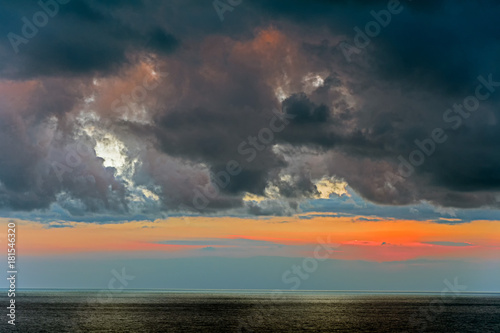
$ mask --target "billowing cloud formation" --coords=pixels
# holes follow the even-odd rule
[[[444,207],[498,207],[500,133],[497,128],[500,81],[497,19],[500,9],[493,1],[474,2],[426,1],[388,5],[387,1],[251,1],[225,12],[222,23],[210,1],[171,1],[157,5],[141,0],[125,2],[90,0],[86,1],[42,1],[45,5],[22,1],[2,5],[0,55],[0,206],[5,210],[48,210],[76,216],[106,214],[155,218],[171,212],[217,212],[223,210],[261,215],[293,214],[304,200],[342,193],[347,184],[367,200],[383,204],[400,205],[427,202]]]

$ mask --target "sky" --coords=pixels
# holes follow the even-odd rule
[[[500,291],[500,132],[498,128],[500,89],[498,2],[490,1],[241,0],[104,1],[100,0],[21,0],[0,5],[0,219],[0,244],[6,249],[8,223],[16,222],[20,288],[110,288],[110,279],[119,274],[124,288],[336,290],[442,290],[450,282],[464,286],[463,291]]]

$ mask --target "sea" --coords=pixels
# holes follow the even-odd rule
[[[15,325],[9,324],[9,299],[5,291],[0,298],[3,313],[0,332],[45,332],[49,333],[68,332],[180,332],[184,333],[197,332],[398,332],[500,332],[500,294],[494,294],[384,293],[366,292],[305,292],[202,290],[114,290],[110,291],[52,290],[26,290],[15,294]]]

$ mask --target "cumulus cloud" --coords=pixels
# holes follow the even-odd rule
[[[499,10],[493,1],[450,3],[446,1],[401,2],[404,10],[360,52],[347,61],[339,45],[356,37],[354,27],[362,27],[373,18],[369,12],[386,9],[387,1],[253,1],[237,7],[222,24],[210,3],[195,1],[173,1],[156,5],[144,1],[116,2],[89,0],[59,5],[58,13],[16,52],[8,38],[0,41],[0,204],[3,210],[51,212],[65,216],[112,215],[154,218],[177,212],[289,215],[300,211],[301,201],[342,195],[347,185],[367,200],[386,205],[416,204],[423,202],[450,208],[498,207],[500,180],[499,138],[497,123],[500,92],[494,93],[455,130],[443,118],[444,112],[474,93],[480,76],[500,82],[496,18]],[[447,139],[408,177],[401,176],[399,155],[406,158],[418,147],[414,141],[427,139],[437,127],[446,131]],[[33,2],[19,1],[1,6],[2,34],[22,34],[24,16],[29,20],[42,8]]]

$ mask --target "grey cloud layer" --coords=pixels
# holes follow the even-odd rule
[[[397,205],[418,203],[423,200],[436,205],[458,207],[498,207],[500,133],[497,129],[500,93],[493,95],[455,131],[442,118],[444,112],[474,92],[479,74],[500,82],[498,28],[496,22],[500,9],[494,1],[450,1],[400,2],[405,9],[349,63],[338,46],[343,40],[352,43],[356,26],[362,27],[373,18],[369,12],[386,9],[387,1],[293,1],[248,1],[238,6],[221,23],[210,1],[165,1],[158,5],[145,1],[116,2],[100,1],[73,1],[61,6],[57,14],[15,54],[7,35],[10,31],[22,35],[23,17],[31,18],[41,8],[34,2],[22,1],[2,5],[0,17],[2,37],[0,44],[0,204],[4,209],[23,210],[42,209],[61,210],[75,216],[104,213],[155,218],[167,212],[190,210],[210,212],[226,211],[262,215],[289,214],[299,207],[297,202],[318,195],[317,181],[325,177],[345,180],[361,196],[377,203]],[[398,175],[398,155],[406,156],[416,148],[414,141],[426,138],[438,126],[446,130],[449,137],[408,179]],[[197,194],[214,188],[210,175],[223,172],[232,159],[243,169],[201,209],[192,204]],[[290,117],[285,129],[274,133],[270,144],[251,143],[274,117],[273,108]],[[169,75],[143,98],[132,97],[153,67]],[[116,159],[125,159],[112,165],[102,156],[105,142],[120,142]],[[245,192],[262,196],[277,195],[264,202],[244,202]],[[91,148],[85,155],[74,148],[80,142]],[[131,102],[122,102],[123,95],[132,96]],[[111,106],[118,98],[121,109]]]

